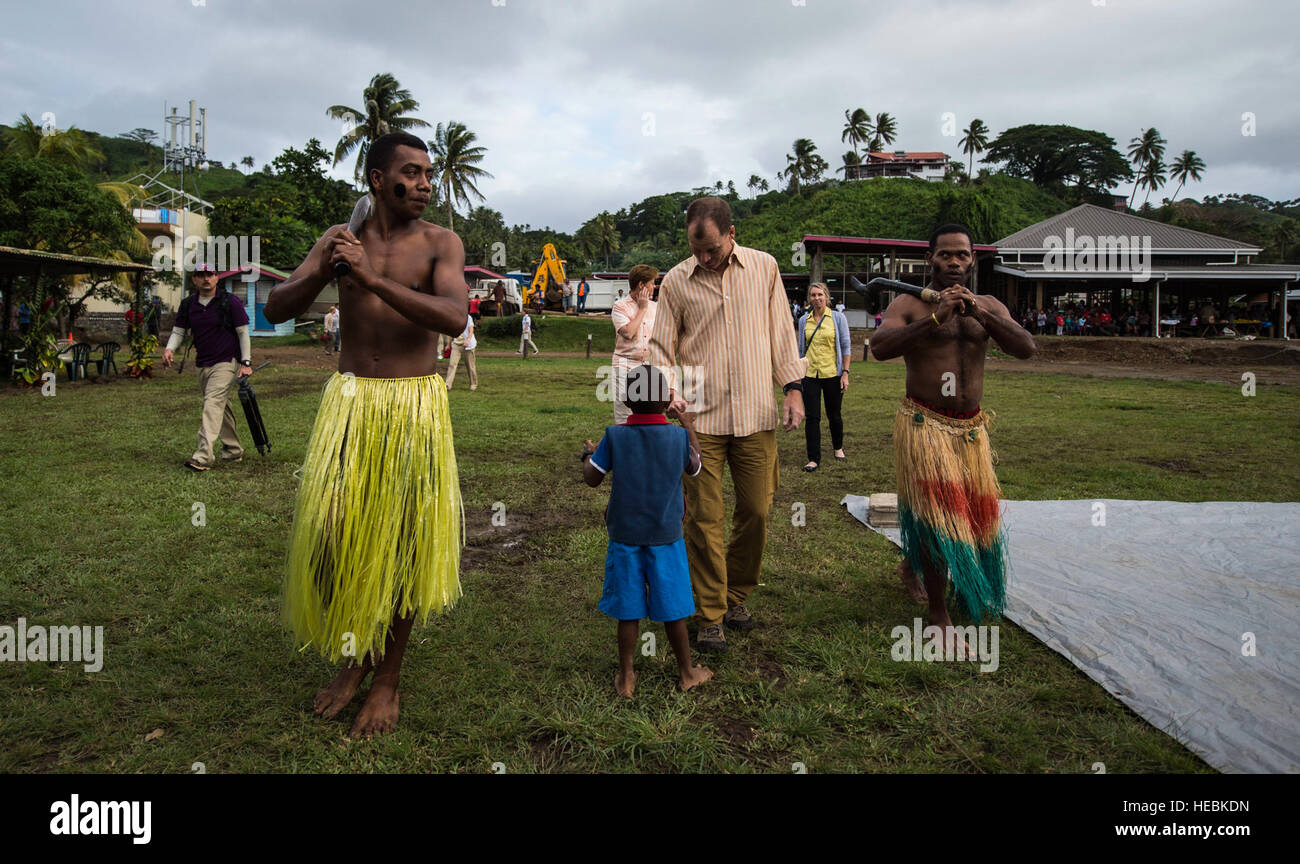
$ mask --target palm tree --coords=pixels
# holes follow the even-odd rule
[[[885,111],[876,115],[874,130],[871,147],[872,151],[881,151],[885,146],[893,144],[896,139],[897,131],[897,120]]]
[[[82,171],[88,171],[105,160],[105,156],[93,143],[85,132],[73,126],[61,131],[45,132],[24,113],[18,123],[9,133],[5,151],[24,157],[47,160]],[[129,203],[134,199],[145,200],[149,195],[138,185],[121,181],[105,181],[96,184],[97,188],[113,195],[123,207],[129,210]],[[149,242],[137,227],[133,227],[126,248],[113,250],[110,256],[118,260],[129,261],[148,255]],[[123,287],[130,282],[123,274],[113,280]]]
[[[1166,141],[1154,127],[1142,131],[1141,135],[1131,139],[1127,154],[1130,160],[1137,170],[1138,178],[1130,197],[1129,208],[1131,208],[1137,189],[1143,185],[1142,177],[1149,163],[1153,161],[1162,161],[1165,150]]]
[[[444,126],[441,122],[437,126],[434,139],[429,141],[437,185],[448,210],[449,228],[454,229],[454,203],[460,203],[469,208],[471,196],[484,200],[483,196],[476,186],[476,182],[484,178],[493,178],[491,174],[477,165],[484,157],[486,148],[473,144],[477,136],[458,121],[450,121]]]
[[[1170,167],[1172,177],[1178,179],[1179,184],[1173,196],[1175,202],[1179,192],[1189,177],[1194,180],[1200,181],[1202,177],[1201,172],[1206,168],[1205,164],[1194,151],[1186,150],[1174,160]]]
[[[865,143],[874,134],[874,127],[870,116],[863,108],[857,108],[850,111],[845,109],[845,124],[842,134],[841,141],[850,143],[856,156],[860,144]]]
[[[1144,207],[1152,191],[1156,191],[1166,183],[1166,167],[1162,160],[1154,160],[1147,162],[1139,178],[1138,183],[1148,189],[1144,199]]]
[[[794,141],[792,146],[793,152],[787,155],[787,166],[784,172],[784,176],[792,181],[797,195],[801,190],[801,181],[816,181],[829,166],[821,156],[816,153],[816,145],[811,139],[801,138]]]
[[[589,253],[593,252],[604,256],[607,271],[610,266],[610,255],[620,249],[620,235],[615,226],[614,216],[608,211],[603,211],[586,223],[581,231],[586,239]]]
[[[349,127],[336,146],[333,165],[337,166],[353,149],[357,150],[357,160],[353,176],[359,185],[369,185],[364,175],[365,160],[371,142],[389,132],[429,126],[428,122],[407,115],[418,109],[419,104],[390,73],[378,73],[363,91],[363,111],[342,105],[334,105],[327,109],[327,116],[344,121]]]
[[[60,131],[47,132],[24,113],[15,127],[9,130],[6,139],[5,151],[26,158],[42,158],[81,170],[87,171],[105,160],[105,156],[94,144],[86,133],[74,126]]]
[[[757,196],[757,190],[767,191],[769,187],[768,182],[764,179],[755,174],[751,174],[746,186],[750,189],[752,198]]]
[[[973,156],[984,151],[987,147],[989,130],[981,119],[975,118],[967,129],[963,130],[964,136],[958,143],[963,152],[969,155],[969,163],[967,173],[969,178],[973,173]]]
[[[253,167],[254,163],[254,158],[251,156],[245,156],[240,160],[240,164],[246,166],[250,171]]]
[[[842,157],[843,165],[836,170],[845,174],[845,178],[848,179],[848,168],[861,165],[861,157],[854,151],[849,151],[844,153]]]

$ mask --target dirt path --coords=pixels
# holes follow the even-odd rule
[[[989,370],[1115,378],[1140,378],[1166,380],[1191,380],[1240,385],[1243,372],[1253,372],[1259,385],[1300,386],[1300,347],[1269,341],[1246,342],[1186,339],[1168,340],[1126,338],[1039,337],[1039,355],[1028,361],[990,357],[986,363]],[[268,361],[283,366],[329,370],[337,368],[338,356],[304,346],[259,347],[254,341],[254,353],[258,363]],[[537,362],[552,358],[585,358],[585,352],[542,352]],[[520,356],[509,350],[480,350],[478,356],[500,358]],[[863,339],[861,333],[854,333],[854,360],[861,363]],[[440,361],[439,372],[445,372],[447,361]],[[902,364],[901,358],[887,362]]]
[[[1300,386],[1300,347],[1275,341],[1240,342],[1233,340],[1223,340],[1066,337],[1037,337],[1038,355],[1027,361],[998,357],[988,357],[986,368],[997,371],[1030,372],[1105,378],[1138,378],[1168,380],[1192,380],[1241,385],[1244,372],[1255,373],[1257,385]],[[859,363],[863,355],[863,335],[854,333],[853,356]],[[901,358],[886,362],[901,363]]]

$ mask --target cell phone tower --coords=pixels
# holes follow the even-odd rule
[[[128,181],[142,186],[149,195],[140,206],[163,207],[179,211],[181,216],[178,254],[184,257],[188,215],[190,209],[205,214],[211,210],[211,204],[200,197],[196,179],[198,171],[206,169],[206,137],[207,125],[206,108],[198,107],[195,100],[189,100],[189,115],[180,115],[178,107],[164,104],[163,165],[153,176],[137,175]],[[179,176],[179,188],[172,187],[159,179],[164,173]],[[193,190],[186,189],[188,179]]]

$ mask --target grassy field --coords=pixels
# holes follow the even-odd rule
[[[571,317],[555,312],[549,312],[541,315],[532,312],[534,341],[540,350],[549,353],[572,353],[585,352],[589,334],[593,356],[611,354],[614,347],[614,332],[608,317]],[[488,316],[480,318],[477,336],[480,351],[518,351],[522,316],[517,315],[499,318]],[[315,346],[304,329],[289,336],[265,337],[258,340],[257,347]]]
[[[280,583],[299,465],[326,373],[304,368],[270,367],[255,378],[275,453],[197,475],[182,470],[200,413],[196,379],[189,372],[143,383],[59,385],[57,397],[0,393],[0,623],[104,625],[107,647],[103,671],[86,674],[80,664],[0,663],[0,771],[188,772],[199,761],[211,772],[363,771],[486,772],[499,762],[509,771],[791,772],[796,761],[816,772],[1086,772],[1100,760],[1110,772],[1206,772],[1209,768],[1023,631],[1004,621],[998,672],[983,675],[970,665],[892,662],[890,628],[922,614],[894,581],[895,552],[837,505],[843,495],[893,489],[888,430],[902,383],[902,367],[859,363],[845,405],[847,462],[804,475],[803,433],[779,433],[782,471],[760,587],[750,605],[762,624],[711,663],[718,678],[691,694],[678,693],[661,627],[656,657],[640,657],[638,694],[629,704],[614,696],[615,625],[597,611],[606,538],[600,518],[609,490],[583,486],[576,457],[582,438],[597,438],[612,412],[593,398],[598,360],[481,358],[479,391],[453,390],[451,401],[469,539],[462,575],[466,595],[454,610],[415,629],[406,661],[399,732],[370,742],[345,740],[356,707],[327,723],[311,716],[311,697],[332,672],[315,654],[297,652],[280,624]],[[1300,393],[1263,387],[1255,398],[1223,385],[990,373],[985,402],[1001,416],[993,435],[1006,497],[1294,501],[1300,488],[1299,441]],[[195,501],[206,507],[206,527],[191,524]],[[806,505],[807,526],[791,525],[795,504]],[[505,504],[506,526],[491,525],[495,503]]]

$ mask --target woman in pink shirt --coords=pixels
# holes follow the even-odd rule
[[[650,335],[654,325],[656,304],[652,299],[658,270],[648,265],[640,264],[631,268],[629,275],[630,294],[613,305],[611,316],[616,333],[612,364],[615,377],[614,408],[616,426],[625,423],[631,412],[624,403],[627,373],[632,368],[645,362],[648,356]]]

